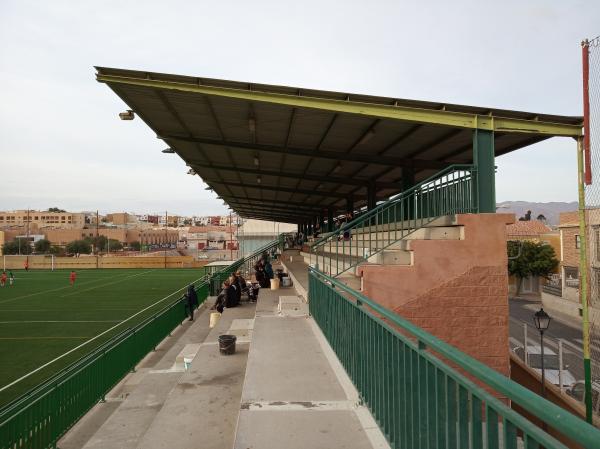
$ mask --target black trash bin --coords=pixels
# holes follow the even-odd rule
[[[237,338],[235,335],[221,335],[218,337],[219,347],[220,353],[224,355],[230,355],[235,353],[236,342]]]

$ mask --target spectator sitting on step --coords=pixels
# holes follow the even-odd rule
[[[235,306],[239,305],[241,297],[241,291],[239,287],[237,278],[235,274],[231,274],[231,275],[228,280],[229,280],[230,285],[229,289],[231,292],[234,302]]]
[[[272,266],[270,262],[271,261],[266,260],[264,264],[264,271],[266,275],[269,280],[274,278],[274,274]]]
[[[264,269],[264,265],[262,261],[259,261],[255,266],[255,276],[256,280],[262,288],[268,288],[270,284],[269,278],[267,276]]]
[[[240,271],[236,271],[235,274],[240,293],[240,294],[244,294],[244,293],[248,294],[248,299],[250,299],[250,295],[249,290],[247,283],[247,282],[242,276]]]
[[[219,313],[223,313],[225,308],[235,307],[235,300],[233,296],[233,292],[230,288],[230,284],[229,280],[224,280],[222,287],[223,287],[216,300],[214,304],[211,308],[212,311],[216,309]]]

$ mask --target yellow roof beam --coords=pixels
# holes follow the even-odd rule
[[[414,123],[440,125],[460,128],[479,129],[508,133],[523,133],[540,134],[552,136],[570,136],[574,137],[582,135],[582,126],[576,125],[547,122],[538,120],[528,120],[450,111],[418,108],[396,105],[386,105],[312,97],[290,95],[286,94],[209,86],[178,82],[97,74],[97,81],[109,84],[138,86],[164,90],[171,90],[213,96],[231,98],[250,101],[321,110],[397,120]]]

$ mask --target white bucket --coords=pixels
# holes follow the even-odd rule
[[[279,279],[277,278],[275,278],[270,280],[271,290],[278,290],[279,288]]]
[[[218,322],[221,316],[221,313],[217,312],[214,312],[210,314],[210,319],[209,326],[210,328],[214,328]]]
[[[283,287],[289,287],[292,285],[291,278],[287,276],[286,276],[282,278],[281,285]]]
[[[189,368],[193,360],[193,358],[189,357],[184,357],[184,369],[187,371]]]

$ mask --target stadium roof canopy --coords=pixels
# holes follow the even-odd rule
[[[367,204],[367,192],[374,189],[377,201],[402,191],[402,178],[410,176],[413,182],[425,179],[448,165],[473,162],[473,129],[494,131],[495,156],[501,155],[555,136],[581,136],[582,118],[343,93],[318,90],[97,67],[97,80],[106,84],[233,209],[243,217],[300,223],[330,208],[336,213],[345,210],[349,202],[356,208]]]

